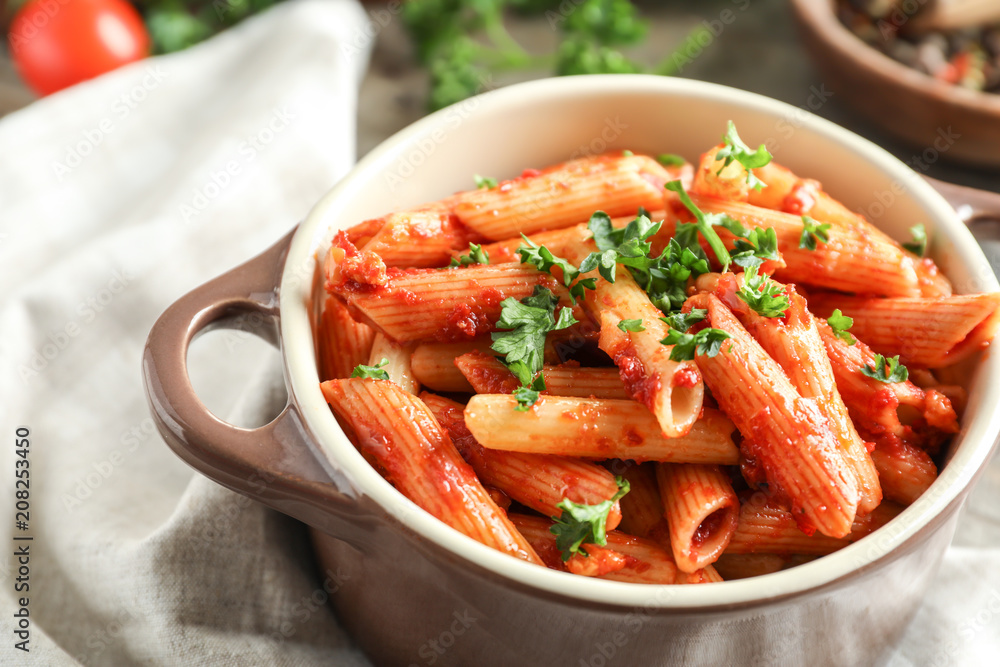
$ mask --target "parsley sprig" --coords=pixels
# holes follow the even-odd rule
[[[573,554],[580,553],[588,555],[583,545],[588,544],[603,546],[607,545],[606,526],[608,515],[616,502],[630,491],[630,483],[621,477],[616,476],[615,480],[619,490],[608,500],[593,505],[579,504],[564,498],[556,507],[563,510],[560,517],[553,517],[555,523],[550,527],[550,531],[556,538],[556,546],[561,551],[563,561],[567,561]]]
[[[679,180],[666,183],[665,188],[677,193],[684,206],[695,216],[697,230],[706,240],[722,267],[723,272],[727,271],[732,259],[727,249],[718,234],[714,229],[714,225],[721,225],[729,220],[738,225],[740,224],[725,214],[705,214],[695,205]]]
[[[708,310],[695,308],[688,313],[676,313],[660,319],[670,327],[666,337],[661,340],[661,344],[673,346],[670,356],[670,360],[677,361],[693,360],[696,353],[710,357],[715,357],[721,350],[721,346],[724,341],[731,338],[730,334],[720,329],[705,328],[695,333],[686,333],[691,326],[705,320]]]
[[[887,358],[880,354],[875,354],[875,368],[865,364],[860,370],[863,375],[884,383],[897,383],[906,381],[908,378],[908,369],[899,362],[899,355],[889,358]]]
[[[737,297],[743,301],[753,310],[764,317],[775,318],[783,317],[785,312],[790,306],[790,302],[781,285],[770,280],[768,276],[764,274],[758,275],[758,267],[746,267],[744,274],[744,284],[737,292]]]
[[[855,322],[851,317],[844,315],[840,309],[835,309],[831,315],[827,318],[827,322],[836,337],[839,338],[851,346],[856,344],[856,338],[848,332]]]
[[[513,394],[518,401],[517,411],[526,411],[537,401],[538,393],[545,389],[544,378],[541,373],[543,367],[545,342],[548,332],[567,328],[577,322],[569,308],[561,308],[557,319],[554,312],[559,300],[549,289],[536,285],[532,295],[519,300],[509,297],[501,302],[501,315],[495,326],[502,331],[492,332],[492,350],[504,356],[503,362],[521,383],[522,387]]]
[[[355,378],[385,380],[389,380],[390,378],[387,372],[383,367],[387,366],[388,362],[387,358],[383,357],[375,366],[371,366],[360,364],[355,367],[350,377]]]
[[[478,174],[474,174],[474,182],[477,189],[491,189],[498,186],[498,180],[495,178],[482,176]]]
[[[831,227],[831,223],[825,223],[821,224],[812,218],[806,215],[802,215],[803,227],[799,242],[799,248],[814,251],[817,249],[817,241],[823,242],[824,244],[829,242],[829,231]]]
[[[624,332],[641,332],[646,330],[642,323],[642,319],[621,319],[617,325],[620,330]]]
[[[475,264],[489,264],[489,254],[484,250],[482,245],[473,244],[469,242],[469,253],[452,258],[448,268],[454,268],[467,266]]]
[[[724,160],[723,166],[719,170],[717,174],[735,161],[740,163],[747,171],[746,181],[754,190],[760,190],[767,185],[754,175],[752,170],[765,166],[771,161],[772,157],[763,143],[754,151],[742,141],[738,134],[734,123],[729,120],[727,130],[723,138],[725,146],[716,153],[716,160]]]
[[[925,226],[921,223],[914,226],[909,229],[913,241],[901,244],[904,248],[920,257],[924,257],[926,253],[928,241]]]
[[[541,271],[552,274],[552,267],[559,267],[564,275],[562,279],[564,286],[568,287],[573,302],[583,298],[585,289],[596,289],[596,278],[588,278],[580,280],[574,284],[582,271],[565,259],[554,255],[547,247],[537,245],[522,233],[523,244],[517,250],[522,264],[530,264]]]
[[[696,225],[684,225],[691,229],[686,233],[676,233],[658,257],[652,255],[650,238],[660,230],[662,223],[653,223],[644,210],[624,228],[614,229],[609,216],[599,210],[592,216],[588,225],[599,251],[587,256],[580,265],[581,272],[597,270],[606,281],[615,282],[617,263],[626,266],[639,286],[645,290],[654,304],[665,313],[680,308],[686,298],[687,281],[710,270],[705,252],[698,243]]]

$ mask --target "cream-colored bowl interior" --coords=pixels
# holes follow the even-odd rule
[[[826,190],[853,209],[866,211],[876,224],[898,240],[908,238],[907,229],[918,221],[926,224],[932,239],[932,253],[961,293],[999,290],[996,279],[977,244],[946,202],[915,173],[877,146],[804,110],[735,89],[688,80],[636,75],[613,75],[544,80],[510,87],[475,98],[430,116],[395,135],[373,151],[314,208],[293,239],[281,287],[282,341],[291,391],[338,480],[345,479],[421,535],[490,570],[544,590],[605,603],[693,608],[770,599],[825,585],[877,560],[913,535],[965,491],[973,475],[983,464],[1000,430],[1000,359],[988,354],[975,377],[962,433],[955,441],[952,458],[933,487],[887,527],[838,552],[790,570],[752,579],[690,587],[643,586],[577,577],[527,564],[484,546],[444,525],[406,499],[370,467],[343,434],[320,393],[309,315],[315,258],[325,251],[335,231],[395,209],[429,201],[473,187],[472,174],[513,177],[527,167],[540,167],[585,154],[620,148],[649,153],[677,152],[692,161],[720,139],[728,120],[735,121],[742,137],[751,145],[766,143],[778,161],[804,176],[821,180]]]

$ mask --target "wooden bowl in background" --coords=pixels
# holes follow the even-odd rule
[[[1000,167],[1000,95],[977,92],[942,82],[898,62],[865,43],[840,23],[835,14],[834,0],[791,0],[804,44],[833,93],[886,131],[915,146],[946,159],[979,166]]]

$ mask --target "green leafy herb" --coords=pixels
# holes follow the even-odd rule
[[[836,337],[841,339],[851,346],[856,345],[856,339],[847,331],[852,327],[854,322],[852,318],[843,314],[840,309],[835,309],[831,315],[827,318],[827,322]]]
[[[558,266],[562,271],[563,275],[562,282],[569,290],[571,298],[574,303],[583,298],[585,289],[596,289],[596,278],[588,278],[576,281],[582,271],[563,258],[556,256],[546,247],[537,245],[522,233],[523,244],[517,249],[522,263],[534,265],[538,270],[543,271],[552,275],[552,268]]]
[[[477,189],[489,189],[497,187],[498,183],[497,179],[490,177],[484,177],[478,174],[474,174],[474,181]]]
[[[361,364],[357,365],[351,374],[351,378],[375,379],[380,380],[389,380],[390,378],[386,370],[382,368],[388,364],[388,358],[382,358],[378,364],[374,366],[369,366]]]
[[[489,264],[489,256],[482,246],[469,242],[469,253],[452,259],[449,268],[454,268],[463,266],[467,266],[475,264]]]
[[[737,297],[746,303],[753,310],[759,314],[771,318],[783,317],[786,310],[791,306],[787,296],[784,292],[782,286],[772,281],[765,275],[758,275],[757,267],[746,267],[744,274],[744,284],[737,293]]]
[[[912,241],[907,243],[901,244],[905,249],[921,257],[925,256],[928,242],[925,226],[921,223],[914,226],[909,229],[912,236]]]
[[[550,532],[556,536],[556,546],[561,551],[563,561],[567,561],[573,554],[580,553],[587,555],[583,545],[588,544],[603,546],[607,544],[606,527],[608,515],[616,502],[630,491],[629,481],[617,476],[615,480],[619,490],[608,500],[593,505],[579,504],[564,498],[556,507],[563,510],[560,517],[553,517],[555,522],[550,528]]]
[[[633,151],[627,149],[622,151],[622,156],[625,157],[630,157],[634,156],[634,155]]]
[[[803,229],[799,243],[799,248],[815,251],[817,247],[817,241],[823,242],[824,244],[829,242],[829,231],[832,225],[828,223],[821,224],[805,214],[800,217],[803,222]]]
[[[670,360],[677,361],[693,360],[696,354],[714,357],[721,351],[721,344],[732,336],[721,329],[705,328],[694,334],[684,333],[675,329],[670,329],[666,337],[660,343],[664,345],[673,346],[670,355]]]
[[[704,320],[707,316],[707,309],[692,308],[689,313],[675,313],[660,319],[672,328],[681,332],[685,332],[693,325]]]
[[[543,374],[539,371],[534,380],[528,385],[523,385],[514,391],[513,394],[518,403],[514,410],[523,412],[529,410],[537,401],[541,392],[546,388]]]
[[[685,207],[693,214],[697,221],[696,225],[698,230],[706,240],[722,267],[723,272],[727,271],[732,259],[724,244],[713,227],[717,225],[736,224],[742,226],[738,222],[723,214],[705,214],[695,205],[685,190],[680,180],[676,180],[665,184],[667,189],[677,193]]]
[[[589,227],[599,251],[588,255],[579,266],[582,273],[596,269],[604,279],[613,283],[616,278],[616,265],[621,264],[627,267],[635,280],[647,293],[654,304],[666,313],[679,308],[687,298],[686,289],[688,278],[710,271],[705,253],[698,243],[695,225],[682,225],[658,257],[651,255],[651,237],[658,232],[662,223],[652,223],[644,210],[624,228],[614,229],[609,216],[599,210],[590,219]],[[694,228],[694,234],[684,232],[681,227]]]
[[[549,289],[536,285],[532,295],[519,301],[510,296],[501,302],[501,315],[496,324],[496,329],[502,329],[491,334],[493,342],[491,349],[504,357],[503,362],[520,381],[523,389],[536,392],[545,388],[544,379],[539,377],[543,365],[545,341],[548,332],[567,328],[576,322],[569,308],[561,308],[557,319],[554,312],[559,300]],[[533,399],[524,407],[531,394],[523,392],[518,398],[519,403],[518,410],[526,409],[535,403]]]
[[[642,319],[621,319],[617,325],[619,329],[625,332],[638,332],[645,331],[645,328],[642,324]]]
[[[861,373],[866,376],[884,383],[894,383],[903,382],[908,379],[908,369],[903,365],[899,363],[899,354],[891,358],[887,358],[880,354],[875,354],[875,369],[867,364],[860,369]]]
[[[727,131],[723,137],[725,146],[716,153],[716,160],[724,160],[723,166],[719,169],[719,173],[734,161],[739,162],[747,171],[746,182],[753,188],[760,191],[766,184],[754,175],[752,170],[767,165],[773,158],[764,145],[760,145],[756,151],[751,150],[741,139],[738,134],[734,123],[729,120]]]
[[[750,266],[758,267],[766,260],[779,260],[780,256],[778,252],[776,231],[772,228],[755,228],[746,232],[745,236],[736,239],[732,256],[733,263],[746,268]]]
[[[686,162],[685,158],[677,154],[665,153],[656,156],[656,159],[661,165],[669,167],[676,166],[683,166]]]

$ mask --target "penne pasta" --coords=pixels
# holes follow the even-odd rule
[[[935,368],[956,363],[984,349],[1000,328],[1000,293],[954,296],[931,299],[925,298],[905,298],[877,299],[822,292],[810,294],[809,305],[817,314],[826,317],[836,309],[853,319],[852,333],[877,352],[889,356],[899,355],[904,364],[930,368]]]
[[[619,266],[615,283],[599,280],[594,291],[587,291],[584,308],[600,326],[599,347],[612,358],[619,369],[626,389],[633,398],[644,405],[655,415],[665,437],[674,437],[685,434],[696,420],[702,405],[704,390],[696,365],[691,361],[671,361],[672,347],[660,343],[667,335],[667,325],[660,319],[662,315],[624,267]],[[590,253],[597,249],[592,240],[570,253],[567,259],[578,264]],[[622,331],[618,325],[625,319],[641,319],[642,331]]]
[[[661,463],[656,465],[656,475],[669,529],[670,542],[677,567],[684,572],[692,573],[713,563],[725,549],[736,529],[739,513],[739,503],[728,476],[719,466],[711,465]]]
[[[546,387],[545,394],[557,396],[593,397],[603,399],[629,399],[617,369],[609,368],[585,368],[572,365],[545,365],[542,370]],[[511,394],[521,385],[516,377],[495,357],[478,351],[474,351],[456,358],[454,364],[477,393]]]
[[[380,366],[383,360],[387,362],[383,368],[389,376],[389,380],[407,392],[415,395],[419,393],[420,387],[419,383],[414,377],[411,366],[411,360],[414,344],[397,344],[381,333],[375,335],[368,361],[368,366]]]
[[[859,496],[857,511],[863,516],[878,507],[882,497],[878,474],[865,445],[858,433],[840,394],[829,358],[813,317],[808,310],[804,299],[796,293],[793,287],[784,287],[790,303],[782,318],[762,317],[736,296],[743,281],[728,273],[716,282],[714,292],[733,312],[770,357],[778,363],[800,395],[805,398],[815,399],[818,410],[827,421],[847,464],[851,468],[858,486]]]
[[[366,363],[376,334],[368,325],[354,321],[343,302],[329,295],[324,302],[324,308],[320,317],[317,335],[318,361],[319,374],[322,381],[349,377],[357,365]]]
[[[600,209],[613,216],[634,214],[641,206],[653,211],[663,207],[664,197],[663,185],[669,177],[660,165],[647,156],[618,156],[608,155],[568,162],[540,173],[527,173],[516,179],[501,182],[497,187],[466,192],[457,196],[453,211],[461,223],[488,239],[497,240],[565,227],[587,221],[594,211]]]
[[[556,506],[565,499],[578,503],[591,505],[600,503],[613,497],[618,490],[614,477],[606,470],[595,464],[565,457],[529,454],[486,449],[477,442],[465,424],[462,404],[426,392],[420,396],[442,426],[449,434],[462,456],[472,467],[484,484],[497,488],[516,501],[547,516],[559,516],[563,511]],[[616,501],[608,516],[607,527],[612,530],[619,524],[621,517],[620,502]]]
[[[905,505],[911,504],[930,487],[937,477],[937,468],[930,456],[921,449],[902,441],[883,441],[872,451],[872,458],[878,471],[886,499]]]
[[[802,525],[832,537],[842,537],[848,533],[855,517],[858,500],[857,482],[813,399],[802,398],[778,365],[746,331],[728,308],[715,295],[699,295],[687,301],[707,308],[710,325],[731,335],[716,356],[698,355],[697,361],[706,382],[720,406],[733,420],[743,435],[742,454],[760,465],[770,487],[787,495]]]
[[[607,550],[615,551],[625,556],[623,567],[617,570],[597,575],[601,578],[630,583],[667,584],[707,583],[721,580],[713,570],[709,573],[698,573],[693,577],[682,572],[677,568],[670,553],[654,542],[609,530],[607,537]],[[547,566],[553,569],[563,570],[567,567],[562,561],[553,536],[549,530],[553,522],[542,518],[511,514],[511,521],[537,551]]]
[[[808,215],[821,223],[831,223],[833,230],[844,230],[870,240],[874,244],[884,247],[888,244],[897,247],[901,255],[901,261],[911,267],[917,278],[917,293],[912,296],[936,297],[952,295],[952,289],[948,280],[930,259],[921,259],[906,251],[883,232],[824,192],[817,181],[800,179],[788,169],[772,162],[765,166],[754,170],[755,175],[768,186],[758,191],[751,191],[749,201],[753,204],[798,215]],[[868,290],[846,290],[866,293]]]
[[[354,244],[363,251],[377,254],[388,267],[426,268],[447,266],[453,255],[468,252],[468,243],[480,241],[481,237],[469,231],[447,210],[424,209],[420,210],[391,213],[382,218],[377,232],[371,235],[363,245]]]
[[[470,467],[463,461],[448,435],[441,428],[425,404],[393,383],[381,380],[345,379],[328,381],[320,385],[325,397],[339,418],[349,425],[362,452],[379,464],[388,478],[401,493],[423,509],[458,531],[496,549],[532,563],[542,563],[536,553],[490,498]],[[407,415],[406,419],[398,418],[401,411]]]
[[[720,412],[708,408],[685,436],[664,438],[653,416],[641,405],[633,401],[541,396],[531,409],[524,412],[516,412],[517,400],[512,396],[493,394],[477,394],[470,399],[465,411],[466,424],[479,442],[486,448],[598,459],[612,458],[699,463],[736,464],[739,454],[732,440],[733,424]]]
[[[883,526],[902,511],[902,506],[889,502],[884,502],[870,514],[855,521],[850,530],[843,538],[837,539],[818,534],[809,535],[799,528],[792,513],[772,499],[768,499],[761,493],[756,493],[741,505],[737,527],[726,550],[726,554],[772,553],[779,554],[825,555],[844,547]]]
[[[345,301],[349,308],[369,324],[397,342],[467,340],[491,331],[500,316],[502,301],[507,298],[521,299],[532,294],[536,285],[548,288],[567,306],[569,302],[567,290],[550,276],[535,269],[518,265],[479,265],[450,269],[417,269],[402,271],[378,279],[376,283],[359,283],[356,276],[339,270],[343,263],[335,259],[328,263],[328,290]],[[574,307],[578,321],[583,315]]]
[[[815,251],[799,247],[804,225],[800,216],[758,207],[745,203],[721,200],[693,195],[692,200],[705,214],[724,214],[733,218],[748,228],[774,228],[777,237],[778,251],[786,266],[775,272],[775,278],[783,281],[842,291],[889,296],[918,296],[920,292],[919,279],[913,267],[913,263],[897,245],[887,239],[881,241],[853,228],[830,228],[828,242],[818,242]],[[719,231],[730,247],[735,239],[727,232]]]
[[[694,165],[668,153],[656,158],[624,151],[566,161],[489,187],[490,179],[477,179],[480,188],[374,218],[337,233],[312,281],[318,298],[310,311],[322,388],[335,417],[369,463],[411,501],[462,533],[513,556],[575,575],[638,583],[675,584],[706,583],[779,572],[844,547],[884,525],[933,485],[949,439],[955,434],[977,358],[1000,328],[1000,294],[951,296],[951,285],[931,259],[921,259],[810,181],[773,162],[765,147],[748,148],[730,123],[721,143],[708,149]],[[432,392],[466,395],[464,404]]]

